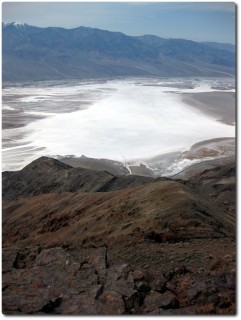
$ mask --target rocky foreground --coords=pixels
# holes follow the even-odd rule
[[[3,172],[3,179],[3,310],[3,314],[48,314],[109,315],[132,314],[166,315],[205,314],[236,314],[236,292],[235,189],[235,165],[234,161],[195,173],[187,180],[178,179],[156,178],[126,175],[116,176],[106,171],[97,171],[73,167],[53,159],[42,157],[18,172]]]

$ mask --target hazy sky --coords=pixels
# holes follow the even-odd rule
[[[182,38],[199,41],[212,41],[230,43],[235,43],[235,4],[231,2],[138,2],[33,2],[2,2],[2,21],[7,22],[18,21],[41,27],[56,26],[67,28],[72,28],[80,26],[94,27],[112,31],[119,31],[129,35],[134,35],[153,34],[162,37]]]

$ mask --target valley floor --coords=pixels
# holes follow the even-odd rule
[[[3,140],[3,170],[19,170],[32,161],[41,156],[60,157],[68,157],[68,161],[72,161],[71,165],[78,166],[77,159],[83,155],[89,158],[98,160],[111,159],[118,162],[123,166],[127,166],[133,174],[148,175],[148,170],[139,167],[141,162],[147,165],[155,176],[166,175],[177,166],[183,165],[181,154],[198,142],[220,138],[226,138],[235,139],[235,115],[236,106],[235,99],[234,79],[230,78],[209,79],[179,78],[126,78],[120,79],[97,81],[67,81],[37,82],[33,84],[13,84],[3,88],[2,136]],[[218,155],[210,154],[211,158]],[[157,167],[156,173],[152,170]]]

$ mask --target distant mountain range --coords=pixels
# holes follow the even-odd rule
[[[49,80],[68,79],[78,79],[126,76],[155,76],[159,77],[174,76],[232,76],[235,72],[235,46],[230,44],[224,44],[212,42],[197,42],[181,39],[166,39],[151,35],[137,36],[128,36],[119,32],[112,32],[93,28],[81,27],[70,29],[55,27],[42,28],[13,22],[14,23],[2,23],[2,69],[3,81]]]

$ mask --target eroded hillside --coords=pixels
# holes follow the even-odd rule
[[[155,179],[137,176],[113,176],[111,173],[71,167],[56,160],[46,158],[40,158],[20,171],[3,173],[3,312],[7,314],[44,314],[48,313],[63,314],[207,314],[235,314],[235,254],[235,166],[233,162],[198,173],[188,180],[159,178]]]

